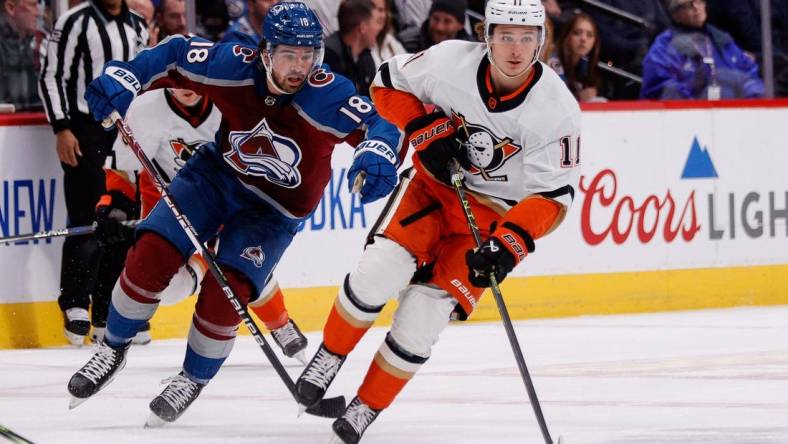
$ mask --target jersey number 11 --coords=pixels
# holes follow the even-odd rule
[[[580,164],[580,137],[573,139],[568,136],[560,138],[560,143],[562,152],[561,165],[562,168],[571,168]]]

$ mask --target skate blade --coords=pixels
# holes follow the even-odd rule
[[[89,399],[90,398],[79,398],[72,396],[69,403],[69,410],[71,410],[75,408]]]
[[[156,413],[151,412],[149,417],[145,424],[145,428],[159,428],[165,425],[167,422],[155,414]]]
[[[297,418],[300,418],[303,414],[308,408],[308,407],[303,405],[299,403],[298,405],[298,409]]]
[[[298,360],[301,364],[301,365],[306,366],[308,363],[307,357],[305,353],[305,350],[303,350],[293,355],[294,359]]]
[[[564,441],[562,436],[559,436],[555,444],[565,444],[565,441]]]

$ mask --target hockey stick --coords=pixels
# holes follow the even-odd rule
[[[523,381],[525,385],[532,407],[546,444],[553,444],[543,413],[520,346],[504,301],[495,275],[491,273],[489,277],[491,285],[490,287],[492,292],[503,323]],[[477,248],[481,248],[482,242],[477,224],[462,184],[462,175],[456,162],[452,162],[451,166],[452,178],[452,183],[463,209],[465,217]],[[562,444],[562,440],[560,436],[556,444]]]
[[[187,218],[181,211],[174,201],[167,186],[158,172],[133,136],[130,129],[117,111],[113,111],[109,118],[116,127],[124,141],[133,151],[145,170],[154,180],[162,195],[162,199],[169,208],[195,248],[202,253],[212,274],[219,284],[223,292],[258,344],[290,392],[295,399],[295,384],[245,308],[232,290],[224,274],[217,264],[213,253],[198,240],[197,232]],[[318,416],[337,418],[344,413],[346,402],[344,396],[320,400],[318,404],[306,410],[305,412]]]
[[[33,442],[21,436],[1,425],[0,426],[0,437],[6,438],[10,442],[18,444],[33,444]]]
[[[0,237],[0,243],[5,243],[26,241],[33,240],[42,240],[54,237],[65,237],[85,235],[94,233],[96,229],[96,223],[90,225],[80,226],[40,232],[6,237]],[[137,220],[133,220],[131,221],[123,221],[121,224],[128,227],[134,227],[140,222]]]

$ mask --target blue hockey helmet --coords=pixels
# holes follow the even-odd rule
[[[272,56],[277,46],[281,45],[314,48],[313,70],[319,68],[322,64],[324,52],[323,41],[323,29],[315,13],[302,2],[280,2],[273,5],[269,10],[265,18],[263,26],[263,39],[265,46],[261,48],[260,54],[262,63],[266,71],[267,77],[276,92],[280,94],[291,94],[293,91],[286,91],[274,79],[272,74],[273,66]]]
[[[280,2],[273,5],[269,10],[265,18],[263,28],[263,35],[267,44],[274,46],[280,45],[301,46],[305,47],[310,46],[316,48],[323,46],[323,29],[315,13],[302,2]]]

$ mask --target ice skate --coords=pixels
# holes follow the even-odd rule
[[[108,385],[114,378],[117,372],[124,368],[126,363],[126,354],[128,350],[128,345],[118,348],[110,347],[105,341],[97,345],[96,350],[88,362],[78,371],[72,376],[68,384],[68,390],[72,397],[69,408],[72,409],[79,405]]]
[[[271,333],[276,343],[281,349],[284,355],[288,357],[297,359],[302,365],[306,365],[307,361],[305,351],[307,344],[307,340],[293,320],[291,319],[283,326],[277,329],[272,330]]]
[[[344,414],[339,419],[335,420],[332,426],[334,433],[329,444],[357,444],[360,440],[367,427],[374,421],[382,410],[373,409],[366,405],[356,396],[347,407]]]
[[[301,406],[301,412],[310,407],[318,403],[324,396],[327,390],[346,358],[346,356],[337,355],[327,350],[322,343],[320,348],[306,367],[297,381],[295,387],[297,400]]]
[[[179,418],[190,405],[199,395],[205,384],[198,383],[194,382],[188,378],[182,372],[177,375],[162,381],[168,384],[162,393],[152,400],[149,406],[151,413],[150,417],[146,423],[146,427],[160,427],[169,422],[173,422]]]

